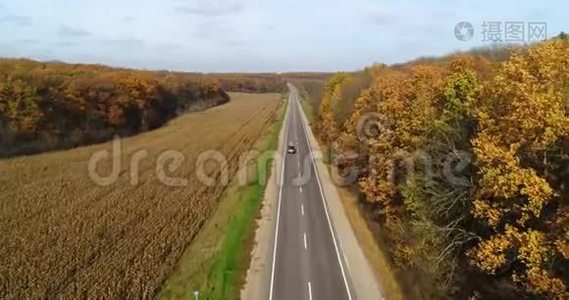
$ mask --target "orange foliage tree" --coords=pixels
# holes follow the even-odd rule
[[[520,295],[568,299],[569,268],[569,41],[561,38],[544,42],[506,55],[510,59],[502,64],[488,60],[488,56],[461,54],[442,60],[425,61],[394,67],[377,66],[371,84],[361,91],[346,122],[342,124],[335,123],[338,104],[347,81],[340,75],[334,77],[327,83],[320,107],[320,121],[318,129],[325,142],[338,141],[341,151],[338,161],[341,168],[358,168],[358,188],[387,235],[391,254],[400,271],[407,277],[414,273],[412,284],[421,288],[420,297],[430,298],[483,295],[493,299]],[[370,134],[365,127],[370,120],[378,124]]]
[[[204,109],[230,100],[215,80],[202,75],[164,72],[153,72],[115,69],[98,65],[74,65],[58,63],[42,63],[26,60],[0,60],[0,156],[39,152],[53,149],[70,147],[107,140],[116,134],[128,135],[155,128],[160,126],[178,114],[190,111]]]
[[[491,231],[469,254],[481,269],[491,274],[508,271],[514,281],[535,293],[558,297],[569,297],[566,286],[568,278],[562,279],[553,262],[567,258],[569,231],[567,227],[567,194],[562,169],[569,162],[566,148],[569,135],[569,109],[567,105],[567,88],[569,84],[569,42],[555,39],[515,55],[503,66],[498,75],[487,87],[477,106],[476,113],[480,130],[473,141],[476,163],[481,171],[473,201],[473,214],[486,222]]]
[[[332,143],[338,135],[339,125],[335,122],[334,111],[339,100],[340,100],[342,88],[342,84],[348,79],[348,75],[344,73],[338,73],[329,80],[324,87],[322,99],[319,110],[319,125],[321,129],[322,137],[326,144]]]
[[[35,130],[42,115],[41,111],[39,109],[39,97],[37,96],[35,88],[18,79],[8,79],[0,83],[0,114],[3,115],[7,122],[14,131],[31,131]]]

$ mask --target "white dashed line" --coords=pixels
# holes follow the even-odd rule
[[[316,160],[314,154],[313,146],[309,138],[308,133],[309,128],[308,125],[308,121],[305,115],[301,113],[301,121],[304,135],[306,139],[308,145],[308,149],[311,157],[312,163],[312,167],[315,173],[319,189],[321,196],[321,198],[331,234],[333,243],[344,282],[348,298],[348,300],[352,300],[352,296],[346,275],[338,246],[330,218],[327,205],[326,204],[325,197],[320,179],[316,165]]]
[[[304,233],[304,248],[307,249],[307,240],[306,233]]]

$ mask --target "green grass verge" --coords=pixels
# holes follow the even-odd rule
[[[264,187],[258,180],[259,172],[256,168],[251,185],[241,186],[234,182],[230,184],[220,200],[215,212],[188,246],[177,265],[162,286],[156,298],[161,299],[194,299],[193,292],[200,291],[200,299],[235,299],[239,297],[240,288],[249,266],[250,256],[255,230],[255,219],[259,212],[264,194]],[[255,149],[266,155],[271,155],[267,151],[275,150],[278,145],[278,140],[284,117],[286,102],[286,97],[281,106],[278,118],[258,142]],[[266,174],[270,174],[270,164],[268,164]]]
[[[245,196],[245,201],[232,222],[221,250],[218,255],[218,259],[211,275],[213,282],[213,289],[210,297],[205,299],[233,299],[238,298],[242,281],[249,265],[249,259],[254,232],[255,218],[259,211],[264,197],[264,192],[265,186],[260,183],[257,170],[255,176],[254,183],[247,190]],[[270,135],[266,143],[264,152],[261,161],[268,159],[269,151],[277,149],[279,135],[283,122],[285,109],[283,110]],[[271,163],[266,166],[268,169],[265,174],[270,174],[271,170]]]

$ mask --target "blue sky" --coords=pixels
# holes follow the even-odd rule
[[[250,72],[317,71],[356,70],[376,62],[392,64],[413,59],[420,56],[437,55],[484,45],[481,26],[484,21],[524,22],[527,32],[528,22],[546,22],[549,37],[569,28],[569,0],[549,1],[471,1],[429,0],[421,1],[351,0],[253,0],[114,0],[0,0],[0,57],[26,57],[41,60],[59,60],[68,62],[97,63],[136,68],[210,72],[246,71]],[[458,41],[454,35],[454,26],[461,21],[469,21],[476,31],[470,41]]]

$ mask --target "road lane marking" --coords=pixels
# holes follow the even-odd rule
[[[340,267],[346,290],[349,300],[352,300],[351,292],[349,286],[347,278],[345,272],[342,260],[340,256],[340,253],[336,239],[333,229],[325,199],[325,198],[318,172],[316,165],[316,161],[314,157],[312,144],[308,136],[307,123],[308,122],[303,112],[299,112],[301,115],[301,120],[303,132],[307,142],[309,152],[312,159],[312,166],[314,169],[321,197],[329,227],[337,257]]]
[[[289,120],[287,115],[287,124],[285,127],[285,131],[283,137],[285,140],[283,146],[283,150],[281,169],[281,174],[279,192],[278,199],[277,212],[277,216],[275,230],[275,239],[274,243],[273,256],[271,276],[270,289],[269,300],[273,300],[273,294],[275,275],[276,256],[277,252],[278,236],[280,219],[280,215],[282,195],[282,191],[284,184],[284,175],[286,156],[286,139],[288,139],[289,124]],[[287,108],[288,110],[290,107],[290,100]]]
[[[303,193],[303,189],[301,185],[300,187],[300,193],[302,194]]]
[[[309,300],[312,300],[312,294],[311,283],[309,280],[308,285],[308,290],[309,296]]]
[[[304,238],[304,248],[307,249],[307,240],[306,233],[303,234]]]
[[[301,205],[301,212],[304,217],[304,207],[302,203]]]

